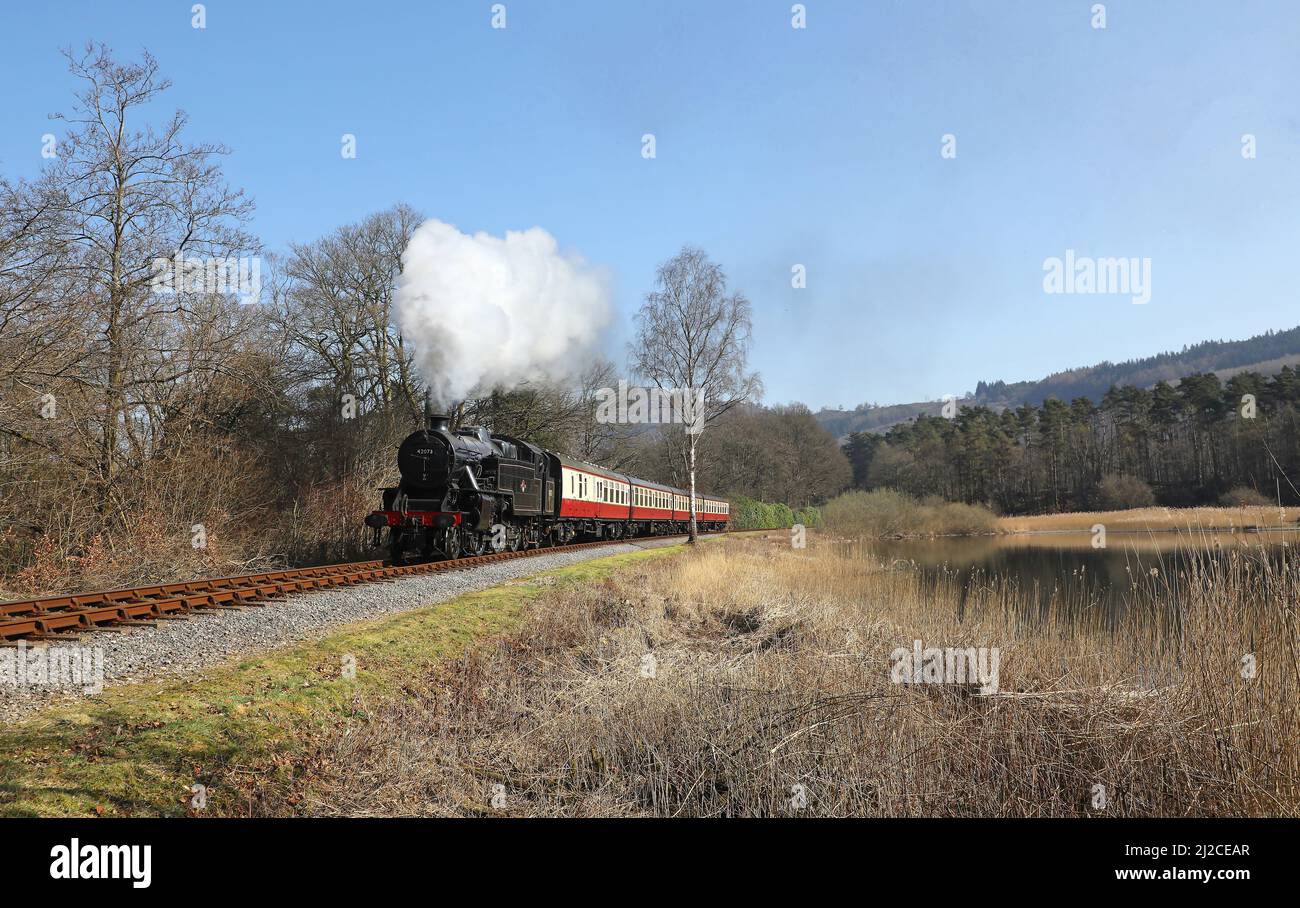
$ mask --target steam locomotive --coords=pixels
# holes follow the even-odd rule
[[[492,434],[482,426],[453,427],[447,415],[427,415],[425,427],[404,439],[397,452],[400,484],[382,490],[382,507],[367,516],[364,523],[374,531],[374,546],[387,546],[392,563],[401,563],[412,552],[426,559],[468,557],[492,551],[563,545],[572,542],[684,533],[690,520],[690,496],[688,491],[645,481],[550,451],[522,439]],[[696,518],[699,532],[725,531],[730,515],[726,500],[696,494]]]

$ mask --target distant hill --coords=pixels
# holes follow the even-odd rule
[[[1149,387],[1162,380],[1175,383],[1186,375],[1214,371],[1225,380],[1237,372],[1248,371],[1271,375],[1287,365],[1300,366],[1300,326],[1286,331],[1270,332],[1239,341],[1207,341],[1186,347],[1181,352],[1169,352],[1116,364],[1107,362],[1056,373],[1040,380],[1011,383],[979,381],[974,392],[961,399],[961,404],[990,406],[999,409],[1028,403],[1038,405],[1051,396],[1067,401],[1083,396],[1098,402],[1112,385]],[[885,406],[861,405],[852,410],[822,410],[815,414],[819,422],[833,434],[841,438],[858,431],[881,431],[923,413],[939,415],[942,405],[938,400]]]

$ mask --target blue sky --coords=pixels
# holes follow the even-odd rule
[[[612,275],[622,322],[609,341],[620,362],[631,316],[662,261],[688,242],[705,248],[755,304],[754,365],[764,376],[769,401],[827,405],[911,401],[971,390],[979,379],[1032,379],[1061,368],[1145,355],[1210,338],[1235,338],[1300,324],[1300,51],[1300,6],[1293,2],[1109,2],[1104,31],[1090,27],[1092,0],[859,0],[807,0],[807,29],[790,28],[790,2],[506,0],[507,28],[490,28],[492,2],[208,2],[206,30],[192,29],[190,3],[9,2],[0,34],[0,171],[14,179],[39,171],[41,134],[60,131],[45,115],[68,108],[74,84],[57,49],[95,39],[129,59],[147,47],[175,84],[164,100],[190,114],[189,138],[231,145],[225,173],[258,202],[253,228],[269,250],[312,238],[400,200],[469,232],[541,227]],[[1150,258],[1152,301],[1138,307],[1123,296],[1044,294],[1043,261],[1070,248],[1080,255]],[[357,135],[357,159],[339,156],[341,134]],[[807,266],[807,289],[789,286],[793,264]],[[1242,158],[1241,136],[1256,135],[1257,158]],[[656,135],[657,158],[640,156],[644,133]],[[939,155],[943,135],[956,135],[956,158]]]

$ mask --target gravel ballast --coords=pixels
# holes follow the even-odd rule
[[[159,621],[156,626],[87,634],[74,643],[49,645],[43,655],[50,666],[60,659],[85,659],[92,668],[88,675],[98,678],[97,661],[102,656],[103,686],[160,678],[185,676],[195,671],[323,636],[342,625],[429,606],[505,582],[592,559],[683,543],[679,537],[568,551],[564,550],[466,568],[401,578],[396,581],[306,592],[267,602],[266,606],[212,611],[186,621]],[[30,665],[37,656],[35,646],[4,648],[0,656],[11,661],[0,678],[0,720],[11,720],[36,711],[54,700],[95,694],[81,685],[52,686],[40,680],[17,678],[16,662],[20,654]]]

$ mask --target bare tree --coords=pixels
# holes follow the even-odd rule
[[[747,356],[752,326],[750,302],[741,293],[728,293],[725,272],[699,248],[684,247],[677,255],[659,267],[655,290],[649,293],[637,315],[638,333],[630,352],[635,369],[664,392],[690,396],[689,424],[669,427],[666,435],[673,440],[687,475],[690,495],[689,539],[693,543],[697,536],[696,470],[697,448],[703,432],[733,407],[762,393],[758,375],[747,371]]]
[[[575,394],[580,407],[579,418],[569,450],[573,455],[590,462],[602,464],[617,471],[626,471],[636,463],[642,452],[636,441],[642,427],[599,420],[600,392],[616,385],[618,380],[617,367],[609,360],[601,356],[588,365],[576,378]]]
[[[76,363],[83,357],[80,328],[84,314],[73,301],[73,290],[67,278],[71,257],[68,244],[61,241],[55,199],[28,184],[11,185],[0,177],[0,452],[14,439],[44,447],[45,443],[33,426],[36,411],[35,400],[45,393],[61,391]]]
[[[394,324],[392,307],[395,282],[401,270],[401,255],[423,217],[408,205],[399,204],[365,218],[361,223],[347,225],[314,242],[294,246],[285,266],[290,311],[284,325],[314,371],[309,379],[334,386],[340,392],[352,393],[371,408],[409,422],[419,413],[421,392],[403,336]]]
[[[252,207],[241,192],[227,188],[214,158],[229,151],[216,144],[187,145],[181,137],[187,118],[178,110],[160,130],[135,124],[137,115],[171,85],[159,75],[156,60],[146,52],[140,63],[118,64],[104,45],[88,45],[82,55],[66,52],[71,72],[85,83],[71,114],[53,116],[70,124],[54,162],[42,177],[41,188],[58,220],[79,293],[71,298],[89,303],[86,312],[94,319],[93,382],[100,391],[98,476],[103,506],[111,496],[121,447],[132,442],[132,421],[140,389],[181,379],[188,364],[170,357],[153,332],[166,319],[184,315],[194,298],[181,291],[171,296],[154,293],[155,261],[184,256],[215,258],[255,250],[254,240],[241,229]]]

